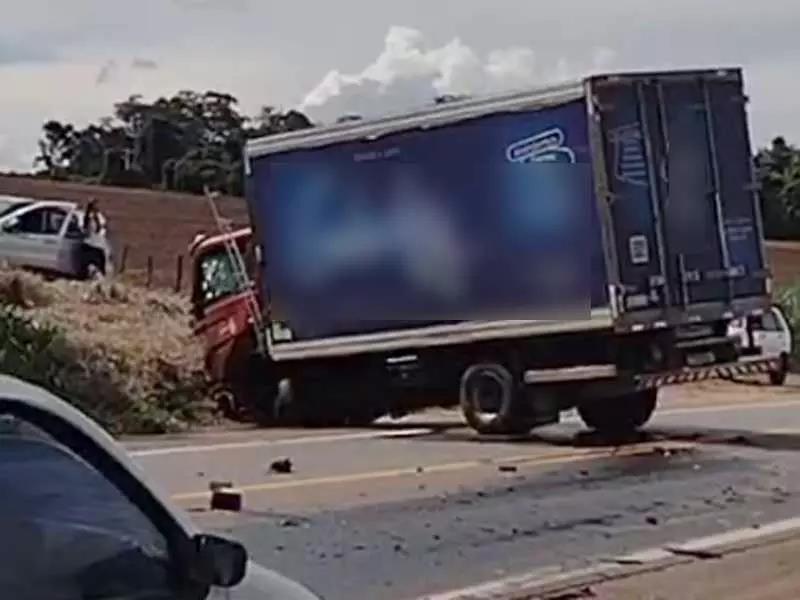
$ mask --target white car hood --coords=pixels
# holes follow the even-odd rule
[[[234,588],[228,589],[214,588],[209,596],[209,600],[323,600],[321,598],[299,584],[285,577],[254,562],[249,561],[245,577],[241,583]]]

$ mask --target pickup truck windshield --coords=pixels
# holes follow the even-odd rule
[[[20,209],[24,207],[29,205],[31,203],[25,202],[20,202],[4,200],[0,200],[0,218],[12,212]]]

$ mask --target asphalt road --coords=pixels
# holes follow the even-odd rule
[[[800,513],[800,386],[796,380],[784,388],[715,383],[663,391],[659,412],[641,435],[629,440],[603,440],[585,432],[574,416],[525,438],[481,438],[464,428],[457,413],[429,413],[361,430],[246,430],[128,442],[128,447],[148,474],[190,512],[201,526],[226,533],[244,541],[254,560],[304,582],[330,600],[364,598],[405,599],[449,590],[547,566],[576,568],[597,557],[619,555],[647,547],[790,517]],[[229,481],[243,491],[245,508],[240,514],[209,511],[208,485],[213,481]],[[294,468],[287,474],[270,473],[270,462],[289,457]]]

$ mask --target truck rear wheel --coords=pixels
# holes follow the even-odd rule
[[[495,363],[485,363],[471,366],[465,372],[461,379],[460,400],[461,408],[467,422],[473,429],[482,434],[520,434],[530,432],[530,426],[521,413],[516,386],[513,376],[503,365]]]
[[[654,412],[657,402],[658,389],[648,389],[605,400],[597,400],[584,403],[578,406],[578,413],[586,426],[598,432],[615,434],[632,432],[645,425]]]

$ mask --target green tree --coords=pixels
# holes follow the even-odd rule
[[[201,193],[205,186],[232,194],[241,194],[243,187],[243,150],[247,139],[309,127],[313,125],[303,113],[292,110],[284,112],[271,107],[264,107],[255,118],[249,118],[239,111],[237,99],[230,94],[214,91],[199,92],[183,90],[168,98],[162,97],[151,103],[136,94],[116,104],[113,115],[78,131],[71,125],[49,120],[43,127],[38,162],[45,166],[42,174],[51,177],[67,177],[95,183],[151,187]]]
[[[59,178],[65,176],[74,156],[76,137],[75,128],[70,124],[65,124],[55,120],[49,120],[43,126],[43,134],[38,143],[39,152],[35,159],[36,164],[43,164],[50,178]]]
[[[755,160],[761,188],[761,203],[763,219],[767,237],[779,239],[800,239],[800,149],[787,143],[783,137],[776,137],[768,148],[760,149]]]

